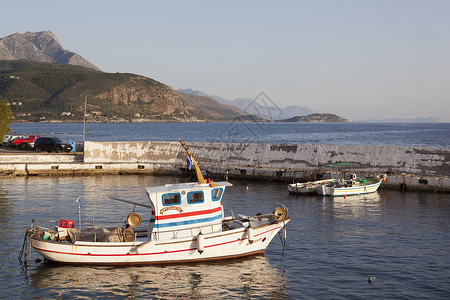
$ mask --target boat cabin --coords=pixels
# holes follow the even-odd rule
[[[151,203],[152,209],[154,213],[154,222],[150,222],[149,229],[151,233],[151,239],[157,241],[196,236],[201,232],[203,234],[214,232],[222,231],[222,221],[224,217],[223,207],[221,202],[224,191],[226,187],[231,186],[228,182],[202,183],[193,182],[195,183],[169,184],[163,186],[151,187],[145,188]]]

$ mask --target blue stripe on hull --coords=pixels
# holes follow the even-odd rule
[[[214,221],[220,219],[221,219],[222,216],[220,215],[212,217],[199,219],[184,221],[175,222],[159,224],[155,224],[155,228],[164,228],[178,226],[188,225]]]
[[[366,191],[356,192],[358,193],[352,193],[353,191],[358,190],[364,190],[364,187],[351,187],[343,189],[335,189],[333,193],[333,196],[336,197],[348,196],[366,194],[373,193],[377,191],[381,183],[378,183],[374,184],[366,186]]]

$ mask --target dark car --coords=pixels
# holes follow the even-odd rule
[[[64,142],[58,138],[41,137],[37,139],[36,140],[34,146],[36,152],[40,153],[42,151],[46,151],[50,152],[54,151],[58,153],[62,151],[68,152],[72,151],[72,145]]]

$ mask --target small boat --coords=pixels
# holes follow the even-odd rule
[[[372,193],[376,192],[379,187],[381,183],[385,181],[385,175],[376,177],[368,177],[363,179],[357,180],[356,174],[352,174],[351,179],[349,180],[339,180],[336,182],[332,182],[315,187],[319,195],[336,197],[341,196],[345,196],[365,194]]]
[[[195,160],[185,144],[180,140],[181,144],[194,164],[198,182],[165,185],[145,188],[150,203],[144,204],[124,199],[112,198],[123,202],[148,208],[152,216],[146,230],[140,233],[136,228],[143,222],[141,216],[135,212],[130,213],[122,227],[108,228],[91,227],[77,229],[73,221],[61,220],[53,229],[33,226],[27,232],[31,247],[46,259],[54,262],[84,265],[124,265],[181,263],[220,260],[263,254],[271,241],[283,229],[290,220],[287,208],[281,204],[271,213],[249,216],[237,215],[225,216],[222,201],[225,189],[233,185],[228,182],[216,182],[205,180]]]
[[[312,195],[317,194],[317,189],[316,189],[318,186],[330,183],[336,182],[339,180],[335,179],[326,179],[328,180],[311,181],[313,182],[297,183],[289,184],[288,187],[288,191],[290,194],[305,195]]]

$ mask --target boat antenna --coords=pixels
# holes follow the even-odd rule
[[[92,226],[94,226],[95,212],[96,197],[97,193],[95,192],[98,190],[95,190],[94,198],[93,209],[92,224]]]
[[[186,151],[190,159],[192,160],[195,170],[199,185],[200,184],[203,184],[208,182],[204,179],[204,178],[198,165],[192,154],[190,153],[189,149],[186,145],[186,144],[182,142],[182,139],[180,139],[179,142]]]
[[[83,146],[84,148],[85,136],[86,121],[86,117],[87,101],[87,95],[86,93],[85,98],[84,112],[83,125]]]
[[[78,204],[78,209],[79,225],[79,230],[81,234],[81,202],[80,195],[78,195],[78,199],[77,197],[76,201]]]

